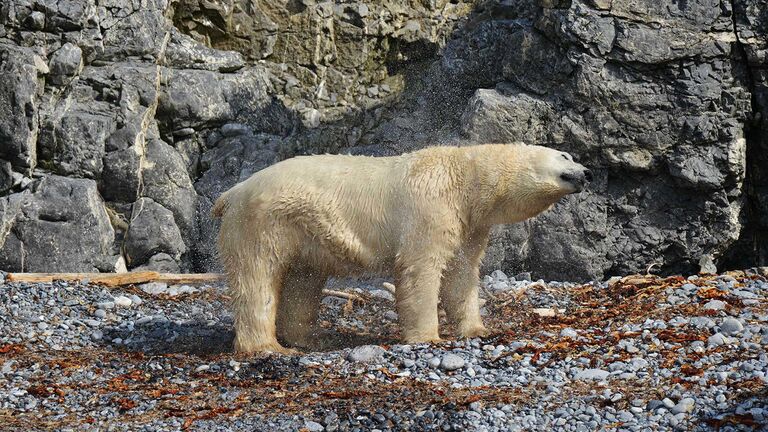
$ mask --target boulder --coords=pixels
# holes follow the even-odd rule
[[[42,81],[38,77],[44,73],[35,62],[36,53],[31,48],[24,48],[9,44],[0,40],[0,69],[3,77],[0,81],[0,158],[10,161],[15,166],[23,168],[34,168],[37,163],[36,144],[38,132],[38,106],[39,96],[42,91]]]
[[[0,268],[10,271],[45,272],[85,272],[114,271],[119,257],[113,250],[114,233],[102,200],[98,193],[95,181],[87,179],[76,179],[51,175],[34,182],[29,190],[2,198],[0,203]]]
[[[165,253],[159,253],[154,255],[144,264],[132,269],[134,271],[155,271],[163,273],[180,273],[181,270],[177,259]]]
[[[158,139],[150,139],[146,145],[145,163],[142,167],[143,196],[151,199],[172,212],[176,223],[183,233],[188,233],[195,225],[195,212],[197,196],[187,173],[187,167],[181,156],[173,147]]]
[[[178,261],[187,250],[172,212],[149,198],[141,198],[134,203],[130,221],[124,245],[124,251],[129,267],[135,267],[146,263],[155,256],[162,253]]]
[[[51,55],[49,65],[51,82],[55,84],[65,84],[81,71],[83,66],[83,58],[81,48],[71,43],[67,42]]]

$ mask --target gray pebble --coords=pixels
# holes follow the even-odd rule
[[[318,423],[313,421],[307,420],[304,425],[306,429],[310,432],[321,432],[321,431],[325,430],[324,426]]]
[[[123,296],[118,296],[114,298],[114,304],[119,307],[127,308],[131,306],[133,302],[132,301],[129,297]]]
[[[708,338],[708,346],[710,349],[715,348],[726,343],[726,339],[724,335],[721,333],[716,333]]]
[[[708,302],[704,305],[704,309],[713,310],[722,310],[725,308],[726,304],[722,301],[714,299]]]
[[[744,328],[741,322],[737,319],[730,317],[726,317],[720,327],[720,332],[726,335],[732,335],[737,334],[742,332]]]
[[[347,360],[354,362],[370,362],[382,360],[386,350],[380,346],[376,345],[364,345],[353,348],[347,356]]]
[[[692,412],[695,406],[695,400],[691,398],[684,398],[677,404],[670,408],[670,412],[674,414],[687,413]]]
[[[447,371],[451,371],[463,368],[465,364],[465,360],[461,357],[453,353],[449,353],[444,356],[440,362],[440,368]]]
[[[610,372],[605,370],[599,369],[585,369],[580,371],[575,375],[574,379],[581,380],[603,380],[607,378],[610,374]]]

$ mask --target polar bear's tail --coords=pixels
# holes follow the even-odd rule
[[[230,191],[226,191],[216,201],[211,211],[212,216],[215,218],[221,218],[226,210],[228,206],[229,202],[228,197]]]

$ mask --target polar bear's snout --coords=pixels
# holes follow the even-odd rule
[[[579,164],[578,168],[570,170],[561,174],[560,178],[574,187],[574,192],[572,193],[577,193],[583,191],[587,184],[591,182],[593,178],[590,170],[580,165]]]

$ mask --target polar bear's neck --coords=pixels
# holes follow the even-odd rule
[[[532,170],[530,147],[523,145],[493,144],[460,148],[472,162],[469,172],[471,180],[467,181],[466,192],[475,224],[491,225],[516,223],[525,220],[551,208],[564,195],[560,190],[547,188],[536,182]]]

